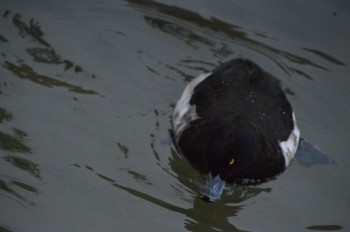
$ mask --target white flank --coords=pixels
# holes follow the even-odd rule
[[[279,142],[279,145],[282,151],[285,161],[286,169],[291,163],[291,162],[294,158],[296,152],[298,148],[300,136],[300,131],[297,125],[294,113],[293,114],[293,122],[294,126],[293,130],[287,140],[282,142]]]
[[[213,73],[204,73],[199,75],[199,76],[195,78],[187,85],[182,94],[181,97],[177,103],[174,110],[172,119],[173,129],[175,134],[175,138],[177,139],[183,131],[188,124],[189,123],[194,120],[199,118],[199,117],[196,112],[196,106],[194,105],[190,106],[190,100],[192,96],[194,88],[201,82],[206,78],[212,74]]]

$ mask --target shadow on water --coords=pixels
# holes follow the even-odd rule
[[[213,204],[204,202],[200,198],[196,196],[191,200],[183,198],[184,200],[189,201],[194,205],[190,208],[183,208],[160,199],[141,191],[122,185],[112,178],[97,172],[90,166],[85,166],[86,169],[92,172],[104,181],[119,189],[123,190],[136,197],[176,213],[186,216],[184,223],[185,228],[190,231],[245,231],[237,228],[228,221],[228,217],[235,217],[244,206],[244,201],[253,197],[263,192],[270,192],[272,189],[264,188],[257,188],[253,187],[237,189],[230,195],[223,195],[221,200]],[[183,196],[184,186],[190,190],[184,190],[193,193],[198,191],[198,185],[193,183],[197,181],[190,178],[193,176],[194,171],[184,160],[179,157],[175,151],[171,147],[171,156],[169,160],[169,165],[173,173],[163,168],[167,173],[171,175],[179,181],[179,187],[171,186],[173,190]],[[127,171],[137,181],[149,185],[153,184],[147,180],[146,176],[128,169],[124,169],[121,171]],[[76,164],[72,166],[79,168],[82,166]]]
[[[232,23],[228,23],[214,17],[206,18],[195,12],[175,6],[168,5],[154,1],[130,0],[124,0],[132,6],[143,12],[146,23],[152,27],[179,39],[191,47],[196,49],[200,46],[203,45],[209,48],[214,57],[227,59],[232,57],[233,51],[229,48],[229,44],[232,43],[247,48],[267,57],[276,63],[286,74],[291,75],[296,74],[311,80],[314,79],[309,75],[296,66],[304,65],[311,66],[326,71],[330,71],[328,68],[309,59],[268,45],[256,40],[249,36],[245,29]],[[301,49],[327,62],[337,65],[345,65],[343,62],[319,50],[306,48]],[[285,59],[294,65],[292,66],[288,65],[281,61]],[[266,37],[260,33],[254,33],[257,37],[261,36]]]
[[[65,59],[59,56],[53,47],[44,38],[44,34],[40,27],[39,23],[32,19],[27,23],[26,23],[19,14],[14,14],[8,10],[3,15],[4,20],[3,22],[3,26],[8,28],[6,35],[0,35],[0,43],[1,43],[10,48],[12,46],[23,49],[20,54],[15,54],[10,50],[9,54],[2,52],[0,58],[2,63],[2,67],[11,72],[14,76],[24,80],[28,80],[34,83],[47,87],[60,87],[65,88],[72,92],[82,94],[97,94],[99,93],[93,90],[89,90],[60,79],[65,79],[61,72],[67,72],[72,71],[76,76],[80,73],[85,73],[81,67],[68,59]],[[35,65],[41,64],[43,68],[40,70],[44,70],[48,68],[53,69],[54,67],[48,65],[54,65],[61,68],[58,71],[57,77],[53,77],[48,75],[38,73],[30,64],[33,60],[37,64]],[[95,78],[95,76],[91,74],[91,78]],[[17,30],[17,34],[12,33]],[[30,59],[26,58],[29,54]]]
[[[193,202],[193,208],[187,210],[183,213],[187,218],[185,221],[185,228],[191,231],[215,231],[219,230],[226,231],[244,231],[237,228],[228,221],[228,218],[236,216],[245,206],[244,202],[251,198],[256,196],[263,192],[269,192],[272,190],[268,188],[248,187],[227,189],[220,200],[215,203],[207,203],[198,198],[199,189],[199,185],[202,180],[201,176],[183,159],[178,155],[174,148],[171,147],[171,156],[169,160],[169,165],[171,169],[176,175],[174,176],[181,184],[181,186],[172,186],[176,192],[187,191],[191,194],[194,199]],[[167,172],[172,176],[171,172]],[[185,201],[187,199],[183,197]]]
[[[240,211],[245,207],[245,202],[250,199],[264,192],[270,192],[272,189],[254,187],[238,188],[233,191],[226,191],[221,200],[213,204],[202,201],[197,195],[199,188],[198,183],[203,180],[200,175],[183,159],[178,155],[172,146],[171,142],[157,140],[157,136],[163,121],[161,117],[169,118],[169,112],[164,111],[154,110],[154,131],[150,136],[150,153],[153,153],[155,161],[160,169],[158,169],[161,174],[168,174],[176,181],[170,181],[169,186],[177,197],[177,201],[180,199],[185,202],[189,203],[191,206],[187,208],[178,206],[179,205],[163,200],[158,197],[136,189],[123,184],[119,183],[115,177],[107,176],[100,172],[96,171],[93,167],[74,164],[71,166],[91,172],[102,180],[110,185],[126,192],[135,197],[175,213],[185,215],[184,226],[188,231],[245,231],[238,228],[229,222],[229,218],[237,216]],[[129,164],[129,168],[119,168],[119,170],[130,175],[135,182],[144,184],[150,188],[154,188],[154,184],[149,180],[146,175],[133,170]],[[116,146],[117,151],[120,155],[119,159],[130,159],[131,153],[129,146],[117,141]],[[157,145],[169,147],[170,155],[166,164],[160,162],[163,156],[158,150]],[[145,113],[140,116],[145,116]]]
[[[10,198],[18,202],[24,206],[29,205],[34,207],[34,202],[27,199],[21,192],[25,192],[38,195],[39,191],[34,185],[28,183],[36,182],[41,180],[40,170],[38,165],[27,158],[26,155],[31,154],[32,152],[31,148],[26,145],[27,133],[16,128],[13,128],[9,130],[2,130],[3,125],[8,121],[13,120],[13,115],[9,112],[2,108],[0,108],[0,144],[1,156],[0,165],[3,173],[0,176],[0,196]],[[28,173],[31,180],[24,180],[14,177],[18,171]]]
[[[7,226],[1,225],[0,226],[0,232],[11,232],[14,230],[10,230]]]
[[[9,86],[15,86],[15,82],[11,82],[11,78],[17,78],[37,84],[41,86],[50,88],[59,87],[78,94],[92,94],[96,95],[100,93],[93,90],[86,89],[78,85],[70,83],[73,77],[79,76],[79,80],[89,76],[80,66],[69,60],[61,57],[44,37],[44,34],[40,27],[39,23],[32,19],[27,22],[19,15],[7,10],[2,14],[2,18],[0,22],[1,28],[6,29],[1,32],[0,37],[0,44],[2,47],[0,58],[1,68],[9,72],[2,72],[0,78],[0,95],[7,96],[9,91]],[[12,126],[6,122],[15,121],[15,116],[6,109],[0,106],[0,165],[2,172],[0,175],[0,196],[12,199],[16,201],[24,207],[31,206],[35,206],[34,202],[29,199],[34,195],[39,194],[39,189],[34,186],[42,181],[39,165],[29,159],[29,155],[33,154],[32,150],[27,144],[28,136],[27,132]],[[57,70],[55,77],[45,74],[40,74],[34,67],[51,72]],[[22,173],[28,173],[27,178],[23,178]],[[94,74],[89,78],[95,78]],[[21,176],[21,178],[16,178],[16,176]]]
[[[310,226],[306,227],[307,230],[314,231],[335,231],[342,230],[343,228],[342,226],[338,225],[312,225],[314,226]]]

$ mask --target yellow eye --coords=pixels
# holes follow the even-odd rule
[[[233,165],[235,161],[234,159],[231,159],[229,163],[231,165]]]

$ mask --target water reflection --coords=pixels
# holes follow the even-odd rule
[[[119,183],[113,178],[97,172],[91,166],[84,166],[87,170],[91,171],[102,180],[107,182],[117,188],[127,192],[136,197],[176,213],[182,214],[186,216],[184,223],[185,228],[190,231],[215,231],[219,230],[226,231],[245,231],[236,227],[229,222],[229,218],[237,215],[239,211],[243,209],[244,205],[244,201],[257,195],[263,192],[270,192],[271,189],[258,188],[254,187],[236,189],[230,194],[224,194],[221,200],[220,200],[214,204],[211,204],[204,202],[195,195],[191,201],[194,207],[189,208],[183,208],[157,198],[146,193],[123,185]],[[192,193],[198,192],[197,180],[193,180],[193,169],[182,159],[178,156],[174,149],[171,148],[171,157],[169,160],[169,166],[172,170],[171,172],[165,168],[163,169],[179,181],[179,186],[170,186],[182,196],[183,191],[189,191]],[[146,175],[144,175],[132,170],[125,168],[121,171],[125,171],[131,175],[135,181],[144,183],[150,186],[153,184],[147,179]],[[82,168],[77,163],[72,166]],[[184,199],[188,201],[190,199]],[[189,190],[184,190],[186,188]]]
[[[63,75],[59,74],[54,77],[43,74],[41,74],[30,65],[31,61],[25,58],[27,53],[35,63],[45,65],[41,68],[44,70],[50,65],[61,66],[65,73],[71,70],[76,74],[83,73],[86,77],[86,74],[81,67],[68,59],[61,58],[50,44],[50,43],[44,39],[44,34],[41,29],[40,24],[31,18],[27,24],[19,14],[14,14],[10,11],[5,11],[2,17],[9,20],[3,22],[7,28],[11,28],[7,31],[8,35],[0,35],[1,42],[8,45],[4,46],[6,47],[16,46],[18,49],[26,46],[20,54],[13,54],[13,51],[5,52],[2,53],[2,58],[5,59],[2,63],[2,67],[6,69],[19,78],[31,81],[37,84],[48,87],[62,87],[67,89],[70,91],[81,94],[99,94],[96,91],[83,88],[83,87],[72,84],[67,81],[60,80],[56,77]],[[14,35],[10,33],[12,28],[16,29],[18,33]],[[22,44],[18,44],[18,36],[21,38],[20,43]],[[91,74],[90,78],[95,78],[95,76]]]
[[[14,232],[8,228],[8,227],[4,225],[0,225],[0,231],[3,232]]]
[[[22,194],[19,192],[25,192],[35,194],[39,193],[38,189],[31,184],[34,181],[23,180],[15,177],[17,173],[21,171],[28,173],[30,177],[34,177],[34,179],[41,180],[39,166],[27,158],[23,158],[21,154],[28,154],[32,153],[31,148],[26,145],[25,141],[28,136],[26,132],[16,128],[12,128],[12,130],[3,130],[3,124],[14,119],[14,116],[4,108],[0,108],[0,145],[1,155],[0,166],[2,170],[9,170],[9,171],[1,173],[0,178],[0,195],[17,201],[21,204],[24,202],[31,206],[34,206],[34,202],[30,201]]]
[[[331,71],[326,66],[319,64],[308,58],[282,50],[259,41],[250,36],[244,28],[232,23],[228,23],[214,17],[206,18],[195,12],[175,6],[168,5],[154,1],[130,0],[124,0],[134,7],[143,12],[146,23],[153,27],[181,40],[191,47],[196,49],[203,45],[209,48],[214,57],[223,58],[227,59],[232,57],[233,51],[229,48],[229,44],[232,43],[247,48],[267,57],[276,63],[286,74],[291,75],[296,74],[313,81],[311,75],[302,71],[301,66],[309,66],[326,71]],[[332,64],[339,65],[344,65],[344,62],[322,51],[308,48],[301,48],[304,50]],[[259,32],[260,37],[269,38],[265,33]],[[282,61],[286,59],[293,65],[288,65]],[[277,40],[275,37],[273,40]]]
[[[128,158],[129,148],[123,144],[119,142],[117,142],[117,145],[119,149],[124,155],[125,158]]]
[[[227,218],[236,216],[241,209],[243,209],[245,201],[263,192],[269,192],[272,190],[268,188],[247,187],[241,188],[235,188],[230,191],[226,191],[226,192],[219,201],[213,204],[205,203],[197,197],[199,182],[202,181],[198,174],[194,174],[194,170],[176,153],[175,149],[171,148],[171,157],[169,161],[169,165],[172,171],[176,173],[176,177],[181,184],[181,188],[172,186],[180,192],[181,192],[184,186],[193,193],[194,200],[192,209],[187,209],[182,213],[186,215],[188,219],[186,219],[185,226],[189,231],[217,231],[217,229],[224,231],[242,231],[231,224]]]
[[[342,230],[343,228],[342,226],[338,225],[312,225],[314,226],[310,226],[306,227],[306,229],[314,231],[335,231]]]
[[[215,42],[204,36],[197,34],[191,30],[183,27],[179,27],[176,23],[162,19],[149,16],[145,16],[145,21],[153,27],[161,30],[166,33],[170,34],[175,37],[181,40],[182,40],[188,45],[194,48],[197,48],[195,44],[198,43],[203,44],[209,46],[214,46]]]
[[[14,128],[13,129],[14,135],[4,133],[0,131],[0,145],[1,149],[15,152],[30,153],[31,153],[31,149],[22,142],[22,140],[26,137],[26,133],[18,129]]]
[[[154,185],[147,179],[146,175],[138,173],[138,172],[131,170],[127,168],[120,168],[120,170],[125,171],[130,175],[132,176],[132,178],[138,182],[141,182],[147,185]]]
[[[326,60],[331,63],[343,66],[345,66],[345,64],[339,60],[321,51],[315,49],[305,48],[301,48],[304,50],[314,54],[314,55],[319,56],[319,57],[324,59],[325,60]]]

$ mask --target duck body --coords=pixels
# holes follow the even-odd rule
[[[226,183],[262,182],[271,179],[285,170],[290,164],[293,159],[299,143],[300,135],[292,108],[280,86],[278,81],[250,60],[234,59],[217,67],[210,73],[202,74],[190,82],[185,89],[174,110],[172,121],[175,143],[178,150],[189,162],[195,168],[208,177],[201,188],[201,195],[203,199],[212,202],[219,199]]]

